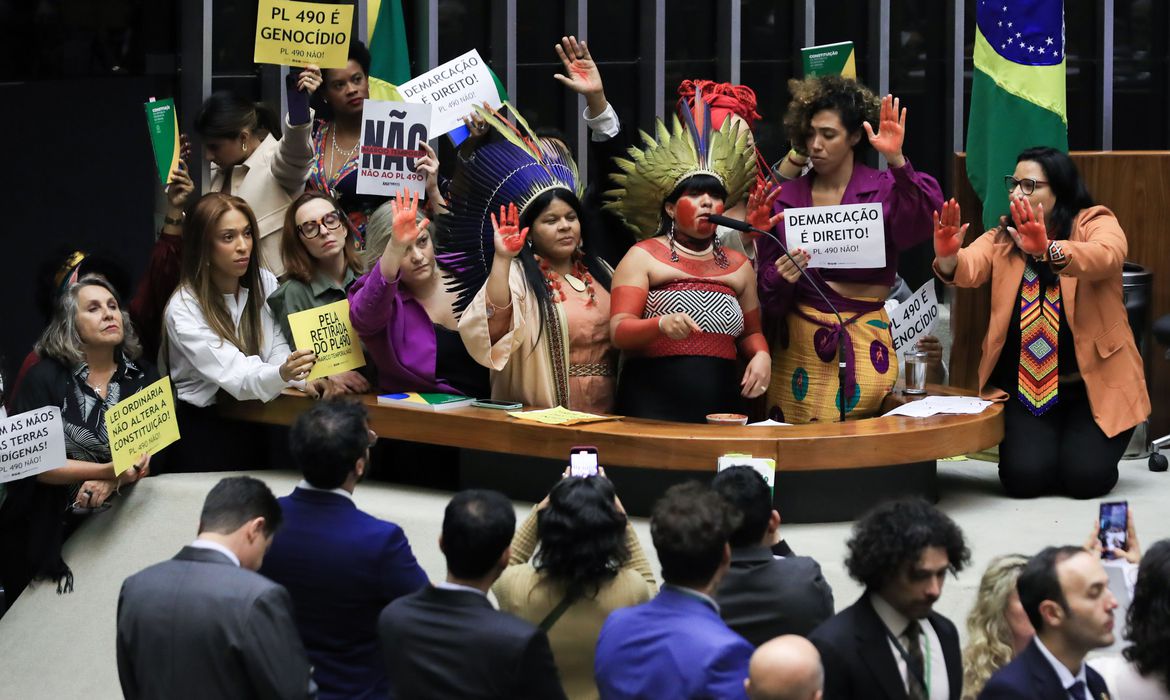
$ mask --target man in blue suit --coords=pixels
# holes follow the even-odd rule
[[[648,603],[615,611],[609,616],[600,633],[595,657],[595,675],[602,700],[718,698],[746,698],[744,684],[754,647],[723,623],[713,595],[730,562],[729,536],[738,525],[739,517],[724,499],[708,487],[692,482],[671,487],[653,508],[650,531],[661,564],[664,583],[660,593]]]
[[[285,520],[259,572],[287,588],[293,600],[296,624],[313,665],[320,698],[386,698],[388,685],[377,632],[377,616],[389,602],[428,585],[428,578],[418,564],[400,526],[374,517],[356,508],[352,493],[368,468],[370,447],[377,438],[369,429],[367,411],[361,403],[321,401],[299,416],[290,432],[290,452],[305,478],[290,495],[279,499]]]
[[[1013,661],[993,675],[979,696],[980,700],[1108,700],[1108,688],[1100,675],[1083,662],[1087,652],[1113,644],[1113,612],[1118,605],[1108,586],[1108,576],[1098,557],[1079,547],[1047,547],[1029,560],[1020,574],[1017,585],[1020,602],[1037,633],[1033,640]]]

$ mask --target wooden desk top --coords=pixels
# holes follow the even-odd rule
[[[571,426],[552,426],[510,418],[506,411],[471,407],[442,412],[434,412],[379,405],[374,394],[360,397],[370,410],[370,426],[381,437],[496,452],[564,459],[573,445],[596,445],[604,463],[633,467],[711,472],[719,456],[734,452],[775,459],[779,471],[863,468],[926,461],[983,450],[999,443],[1003,436],[1002,405],[996,404],[977,415],[946,415],[920,419],[900,416],[831,423],[776,427],[725,426],[677,423],[632,418]],[[287,393],[270,402],[221,403],[220,414],[239,420],[290,426],[298,414],[312,404],[307,397]],[[959,389],[930,385],[929,394],[963,394]]]

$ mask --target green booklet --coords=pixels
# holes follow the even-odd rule
[[[803,48],[801,52],[804,76],[809,77],[837,74],[847,78],[856,79],[856,65],[854,47],[851,41]]]
[[[169,183],[171,171],[178,166],[180,142],[175,106],[172,98],[157,100],[152,97],[144,105],[156,166],[161,182],[165,185]]]

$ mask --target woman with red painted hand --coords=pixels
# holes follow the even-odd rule
[[[722,246],[715,236],[715,225],[705,217],[723,212],[725,203],[740,201],[757,171],[746,130],[730,119],[713,131],[709,105],[698,99],[694,111],[681,109],[682,124],[677,115],[671,132],[660,121],[657,142],[649,140],[634,161],[617,161],[623,173],[613,178],[620,188],[611,205],[642,240],[625,256],[615,272],[610,327],[614,345],[627,353],[618,386],[617,411],[625,415],[702,424],[710,413],[741,412],[744,400],[762,396],[769,383],[771,361],[761,328],[754,269],[744,254]],[[770,205],[777,193],[765,194],[759,185],[750,199],[752,221],[761,215],[770,224]],[[737,356],[747,364],[740,375]]]
[[[87,274],[68,286],[60,297],[52,319],[35,347],[42,360],[30,369],[14,398],[14,414],[46,407],[59,407],[64,425],[66,460],[65,466],[7,484],[8,494],[0,511],[0,569],[10,603],[32,579],[57,580],[59,593],[72,590],[72,574],[60,556],[62,542],[78,524],[78,515],[108,507],[107,500],[121,488],[150,473],[150,455],[143,455],[137,464],[118,475],[115,471],[104,417],[110,407],[159,379],[155,368],[140,358],[141,348],[127,312],[121,307],[115,288],[102,277]]]
[[[771,418],[796,423],[838,420],[843,395],[846,417],[861,418],[875,415],[898,379],[898,366],[884,304],[894,284],[900,252],[930,239],[931,211],[941,207],[942,193],[935,179],[914,169],[903,154],[907,112],[891,94],[880,100],[864,85],[840,76],[823,76],[788,82],[793,97],[784,121],[791,142],[806,151],[813,166],[807,174],[785,183],[774,208],[778,212],[787,208],[866,203],[882,204],[885,236],[885,266],[875,269],[816,269],[807,271],[843,317],[845,328],[802,273],[811,259],[807,250],[792,246],[793,264],[770,238],[757,241],[760,300],[768,316],[783,320],[780,330],[781,348],[775,349],[768,403]],[[890,168],[881,172],[865,166],[861,157],[867,145],[885,157]],[[838,374],[838,339],[843,332],[849,339],[845,346],[846,373],[843,393]],[[782,221],[775,229],[779,239],[785,240]]]
[[[290,346],[295,346],[288,319],[288,315],[347,299],[348,289],[364,270],[354,244],[355,238],[352,225],[332,198],[321,192],[310,190],[297,197],[287,210],[281,243],[282,254],[287,268],[284,282],[267,299],[267,304]],[[315,386],[325,399],[344,394],[364,393],[370,391],[370,383],[359,370],[350,370],[317,380]]]
[[[455,309],[456,295],[448,289],[452,282],[450,270],[436,258],[434,236],[429,220],[419,212],[419,198],[401,193],[375,210],[369,220],[367,230],[370,241],[385,240],[384,250],[373,269],[357,280],[349,290],[351,320],[377,370],[377,385],[380,392],[418,391],[459,394],[486,398],[490,393],[487,370],[470,357],[459,333]]]
[[[961,224],[959,205],[952,199],[935,216],[935,272],[944,282],[965,288],[991,284],[991,312],[979,367],[979,384],[983,397],[1005,401],[1005,433],[999,448],[1001,481],[1009,495],[1020,498],[1058,493],[1078,498],[1097,498],[1109,492],[1118,480],[1117,466],[1134,428],[1151,412],[1142,363],[1129,325],[1122,292],[1122,270],[1127,248],[1126,236],[1109,209],[1096,205],[1068,155],[1048,147],[1036,147],[1020,153],[1014,173],[1005,178],[1011,197],[1011,222],[1001,216],[1001,224],[978,237],[969,247],[959,249],[968,225]]]
[[[184,224],[181,281],[165,310],[165,343],[170,374],[177,397],[176,411],[183,437],[177,444],[167,470],[190,471],[263,468],[268,462],[268,441],[256,438],[263,428],[220,418],[215,405],[221,392],[237,400],[272,400],[290,385],[316,392],[303,384],[317,358],[310,349],[292,351],[265,300],[277,289],[276,277],[258,264],[256,238],[257,223],[253,212],[241,198],[212,192],[195,203]]]
[[[309,98],[322,84],[321,71],[310,64],[298,75],[297,89],[286,91],[288,114],[283,135],[280,121],[276,113],[263,103],[253,103],[231,92],[215,92],[203,104],[195,120],[196,130],[203,139],[204,158],[212,163],[211,178],[204,192],[220,192],[236,196],[244,200],[254,213],[257,222],[256,241],[260,264],[279,277],[285,272],[280,250],[280,235],[287,207],[304,189],[311,159]]]
[[[479,148],[457,173],[451,189],[451,213],[440,217],[441,252],[455,270],[461,315],[458,328],[471,355],[490,371],[491,397],[541,407],[560,406],[593,413],[611,412],[617,359],[608,333],[610,268],[595,256],[584,225],[577,166],[564,143],[537,137],[517,113],[518,129],[485,110],[481,115],[504,139]]]

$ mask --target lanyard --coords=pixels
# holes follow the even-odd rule
[[[921,677],[915,670],[908,653],[896,636],[886,627],[887,635],[906,665],[908,677],[919,683],[925,691],[927,699],[931,698],[932,656],[929,635],[922,628],[922,638],[925,645],[924,662],[924,673]]]

